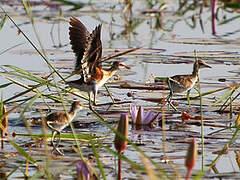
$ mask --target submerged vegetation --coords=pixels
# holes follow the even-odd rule
[[[240,167],[238,132],[240,128],[239,95],[239,56],[238,47],[239,29],[230,28],[239,18],[239,1],[177,0],[168,1],[146,0],[139,1],[129,0],[106,3],[91,0],[87,2],[64,0],[17,1],[12,0],[0,2],[0,33],[4,37],[0,49],[1,69],[0,73],[1,79],[0,87],[1,91],[0,126],[1,135],[0,172],[0,179],[16,178],[43,179],[147,179],[216,178],[224,176],[237,179]],[[69,87],[65,82],[78,77],[85,69],[81,66],[99,50],[103,51],[103,57],[92,65],[100,64],[108,68],[111,62],[116,60],[133,68],[122,70],[103,86],[97,97],[98,103],[91,105],[89,97],[86,93]],[[70,49],[68,37],[68,21],[72,15],[89,23],[88,26],[102,24],[102,44],[98,47],[89,46],[88,53],[79,66],[79,74],[74,73],[74,56]],[[191,71],[192,65],[198,58],[207,61],[212,67],[211,72],[198,74],[195,90],[187,89],[189,94],[172,98],[171,102],[178,110],[169,108],[167,96],[172,89],[166,83],[167,77]],[[47,128],[46,118],[50,111],[65,115],[65,124],[60,128],[52,127],[53,135]],[[73,110],[68,111],[75,100],[83,103],[84,109],[79,112],[72,123],[71,119]],[[91,34],[86,36],[94,45],[95,31]],[[190,65],[184,70],[184,63]],[[53,143],[57,132],[56,144]],[[172,65],[177,68],[171,71]],[[70,128],[63,130],[69,124]],[[49,34],[46,36],[46,28]]]

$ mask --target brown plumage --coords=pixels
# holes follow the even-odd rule
[[[46,120],[46,124],[52,131],[52,135],[51,142],[54,148],[53,150],[56,149],[61,155],[61,153],[57,148],[60,142],[60,135],[62,130],[69,125],[69,124],[75,117],[78,111],[78,110],[82,109],[82,105],[80,102],[76,101],[72,103],[70,111],[68,113],[64,111],[55,112],[50,114],[45,118]],[[54,141],[56,134],[59,134],[59,138],[57,143],[54,146]]]
[[[193,88],[197,81],[197,76],[199,69],[204,68],[211,68],[205,61],[197,59],[194,64],[193,66],[193,70],[192,74],[186,75],[177,75],[167,78],[167,83],[169,87],[170,91],[170,93],[167,99],[167,100],[171,106],[172,106],[174,110],[177,110],[175,106],[171,103],[171,99],[174,93],[182,93],[188,91],[189,91]]]
[[[89,98],[91,102],[91,93],[94,97],[94,104],[96,104],[96,97],[98,89],[110,78],[114,75],[121,65],[122,66],[128,68],[126,65],[122,64],[118,61],[114,62],[110,68],[105,70],[101,66],[102,51],[101,34],[101,25],[99,25],[95,28],[91,34],[87,30],[85,26],[75,17],[71,17],[70,20],[69,37],[70,35],[70,43],[72,46],[73,52],[75,53],[76,57],[75,69],[75,73],[80,74],[81,78],[78,80],[67,82],[67,84],[82,91],[88,92]]]

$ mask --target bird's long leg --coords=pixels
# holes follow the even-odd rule
[[[59,145],[61,140],[60,131],[54,130],[52,134],[51,143],[53,147],[52,152],[54,152],[56,150],[60,155],[64,155],[58,148]],[[56,134],[59,134],[59,137],[56,144],[55,146],[54,141]]]
[[[173,105],[171,101],[173,94],[172,86],[171,85],[170,78],[168,78],[167,81],[170,91],[168,98],[167,96],[167,101],[170,106],[176,111],[178,111],[176,107]]]
[[[52,153],[56,148],[56,147],[54,143],[54,141],[57,131],[55,129],[52,133],[51,142],[51,144],[53,147]]]
[[[61,152],[58,148],[59,145],[61,141],[61,132],[59,131],[57,131],[59,136],[59,138],[55,146],[55,150],[61,155],[63,155],[65,154]]]
[[[62,132],[58,131],[57,132],[59,136],[59,137],[56,143],[55,148],[59,148],[58,147],[61,141],[61,133]]]
[[[57,132],[58,131],[53,131],[52,134],[51,141],[51,145],[55,148],[54,142],[55,136]]]
[[[89,107],[90,109],[92,107],[91,100],[92,102],[91,97],[91,93],[93,92],[88,92],[89,102]]]
[[[176,107],[172,104],[172,98],[173,94],[171,90],[170,91],[170,92],[167,98],[167,101],[170,106],[176,111],[178,111]]]
[[[95,107],[97,105],[96,101],[97,91],[98,91],[97,87],[95,87],[92,93],[93,93],[94,103]]]

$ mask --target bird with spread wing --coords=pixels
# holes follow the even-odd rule
[[[94,105],[96,105],[96,98],[99,87],[105,84],[117,71],[121,66],[129,69],[129,67],[124,64],[117,61],[113,62],[110,68],[104,70],[101,65],[102,55],[101,31],[102,25],[98,25],[90,34],[84,25],[75,17],[71,17],[70,20],[69,34],[70,38],[70,42],[72,49],[76,56],[76,59],[74,73],[81,75],[80,79],[67,82],[68,85],[74,88],[76,88],[82,91],[88,92],[89,99],[89,103],[91,106],[91,99],[93,94]]]

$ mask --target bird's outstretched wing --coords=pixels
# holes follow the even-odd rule
[[[83,77],[83,63],[84,65],[83,58],[84,54],[88,46],[89,38],[90,40],[90,35],[88,31],[84,25],[75,17],[71,17],[70,20],[69,34],[70,42],[72,49],[76,56],[75,67],[75,72],[80,72],[80,73]]]
[[[72,49],[76,56],[75,68],[75,72],[81,75],[81,79],[85,81],[92,73],[94,73],[96,65],[98,68],[100,65],[102,53],[101,33],[101,29],[102,25],[97,26],[92,32],[91,35],[88,31],[84,25],[75,17],[71,17],[70,20],[69,34],[70,38],[70,43],[72,47]]]
[[[89,74],[92,74],[95,69],[94,67],[98,67],[100,66],[100,62],[102,55],[102,51],[101,34],[101,29],[102,25],[98,25],[92,33],[91,33],[87,49],[86,50],[84,55],[87,60],[89,69]]]

